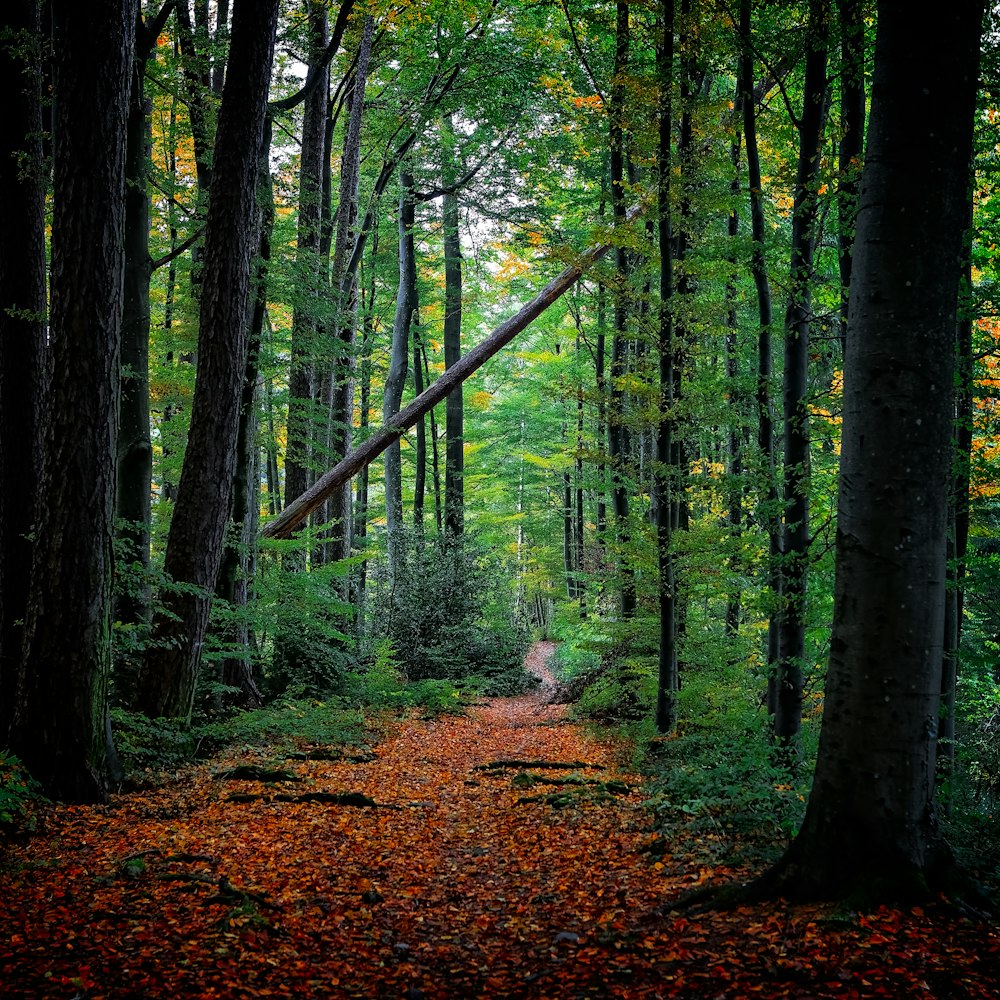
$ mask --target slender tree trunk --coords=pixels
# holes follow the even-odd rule
[[[355,67],[351,98],[351,108],[341,165],[336,234],[332,271],[332,283],[338,302],[336,313],[338,353],[332,368],[330,384],[331,391],[329,412],[330,429],[326,454],[339,457],[347,454],[351,449],[353,432],[355,349],[357,317],[357,282],[347,275],[348,260],[354,243],[359,191],[361,146],[361,127],[364,109],[364,96],[373,39],[374,21],[370,15],[365,17]],[[327,507],[327,517],[332,526],[330,530],[330,558],[334,561],[348,558],[351,554],[352,540],[351,487],[346,483],[331,495]]]
[[[826,113],[826,77],[829,0],[811,0],[802,115],[799,124],[799,156],[793,209],[789,299],[785,320],[784,367],[784,523],[782,551],[782,600],[780,608],[778,662],[775,677],[774,734],[780,745],[790,745],[801,728],[809,543],[809,424],[807,403],[810,331],[812,316],[813,257],[818,206],[817,190]]]
[[[982,5],[967,2],[922,22],[897,5],[883,4],[879,13],[869,138],[855,241],[846,363],[833,630],[817,768],[803,825],[782,861],[756,887],[756,893],[795,898],[846,898],[860,891],[870,902],[911,898],[936,892],[952,861],[941,838],[935,812],[935,745],[941,686],[948,492],[952,478],[954,338],[963,241],[968,216],[969,174],[982,16]],[[935,66],[936,86],[923,86],[927,65]]]
[[[628,255],[623,242],[624,234],[619,234],[615,248],[616,280],[618,284],[614,300],[614,330],[610,371],[609,454],[617,538],[620,549],[620,585],[621,615],[623,620],[631,619],[636,609],[636,593],[634,573],[628,551],[630,541],[629,514],[629,497],[626,469],[629,452],[625,408],[624,380],[626,372],[628,325]],[[610,115],[611,127],[610,146],[611,195],[613,217],[616,227],[621,226],[625,217],[624,183],[625,179],[625,161],[623,117],[624,113],[624,75],[627,71],[629,59],[629,4],[619,1],[616,6],[616,44]]]
[[[317,0],[305,0],[309,37],[309,72],[319,74],[320,79],[304,102],[299,177],[299,193],[296,259],[299,293],[293,313],[291,339],[291,361],[288,379],[288,408],[285,468],[285,503],[292,503],[310,485],[311,439],[318,403],[314,396],[314,375],[320,307],[327,287],[326,258],[321,251],[321,231],[324,212],[323,181],[325,173],[325,138],[328,115],[329,65],[324,56],[329,40],[326,4]],[[290,557],[289,568],[304,568],[305,552]]]
[[[655,720],[659,733],[669,732],[676,723],[675,693],[680,685],[676,641],[676,584],[672,548],[672,489],[675,485],[671,463],[674,431],[675,357],[673,311],[673,238],[671,214],[671,141],[673,124],[672,103],[674,44],[674,0],[661,0],[662,37],[657,52],[657,73],[659,89],[657,170],[658,242],[660,257],[660,303],[658,337],[658,388],[660,403],[656,434],[656,461],[654,477],[656,538],[657,542],[659,626],[657,694]]]
[[[41,28],[38,3],[21,2],[4,5],[0,17],[0,87],[6,96],[4,129],[0,132],[0,189],[7,193],[3,224],[0,228],[0,484],[0,644],[0,744],[6,745],[7,733],[13,714],[22,653],[32,555],[31,533],[34,522],[38,465],[39,426],[45,367],[46,272],[44,215],[46,184],[42,146]]]
[[[147,65],[173,3],[165,4],[155,19],[148,23],[140,17],[137,27],[130,103],[126,128],[125,243],[124,293],[122,327],[122,368],[116,511],[119,558],[139,567],[140,590],[119,595],[115,609],[115,619],[131,626],[149,622],[151,614],[151,592],[147,581],[150,556],[152,449],[150,428],[149,387],[150,286],[152,263],[149,253],[150,205],[147,182],[150,136],[150,121],[144,84]]]
[[[400,174],[399,228],[399,281],[392,335],[389,370],[386,378],[383,401],[383,426],[390,426],[400,408],[407,373],[411,323],[415,302],[416,276],[413,233],[414,223],[413,176],[403,169]],[[390,445],[385,451],[385,496],[388,560],[391,579],[395,580],[399,554],[397,549],[403,518],[400,446],[398,441]]]
[[[461,345],[463,281],[458,198],[454,188],[457,173],[454,157],[455,134],[450,116],[445,116],[442,128],[442,143],[444,154],[442,177],[445,190],[442,201],[445,283],[445,307],[443,337],[446,370],[454,366],[461,357]],[[463,391],[461,384],[446,400],[445,528],[447,534],[456,537],[462,535],[464,523],[464,444]]]
[[[53,122],[54,163],[50,316],[53,365],[45,399],[46,412],[34,528],[33,563],[25,626],[24,661],[10,743],[49,796],[71,801],[103,801],[114,762],[107,712],[107,692],[111,663],[111,597],[117,442],[119,422],[126,135],[131,65],[138,14],[137,2],[98,0],[83,7],[72,0],[53,0],[54,103]]]
[[[422,415],[416,423],[416,456],[413,510],[414,527],[419,539],[423,532],[427,466],[426,417]],[[413,349],[414,391],[417,398],[424,392],[423,356],[422,343],[420,331],[419,316],[415,314],[414,324]]]
[[[150,716],[190,716],[212,595],[215,588],[229,515],[236,458],[240,404],[246,367],[251,265],[259,234],[255,230],[258,167],[263,146],[267,98],[277,17],[277,0],[237,0],[234,11],[230,62],[223,96],[213,170],[213,185],[205,242],[205,266],[200,311],[198,370],[187,450],[168,540],[164,568],[170,580],[190,586],[164,593],[164,612],[156,616],[153,633],[159,644],[149,653],[136,708]]]
[[[773,315],[771,292],[767,268],[762,180],[757,140],[751,35],[751,0],[740,0],[740,33],[741,43],[739,81],[746,152],[752,240],[751,267],[758,303],[758,334],[756,394],[758,438],[763,486],[758,518],[767,528],[768,542],[767,579],[770,601],[766,656],[769,675],[767,706],[771,716],[776,712],[774,679],[778,661],[778,610],[781,601],[782,583],[780,568],[781,540],[780,501],[778,497],[774,434],[774,419],[771,392],[773,369],[772,329]]]

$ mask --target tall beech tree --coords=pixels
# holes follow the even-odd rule
[[[277,19],[278,0],[237,0],[234,9],[230,58],[222,99],[213,164],[200,309],[198,367],[188,443],[164,560],[164,570],[176,586],[164,593],[164,606],[154,620],[155,647],[148,653],[135,706],[149,716],[186,716],[190,714],[213,592],[222,556],[236,464],[241,400],[247,363],[252,256],[258,247],[256,195]]]
[[[84,7],[70,0],[52,2],[54,69],[53,155],[54,159],[50,313],[51,373],[44,395],[45,412],[33,540],[33,560],[25,626],[23,662],[10,743],[49,795],[69,801],[97,801],[105,799],[111,758],[106,695],[111,665],[111,597],[124,256],[126,126],[138,1],[99,0]],[[37,232],[28,244],[37,247]]]
[[[935,745],[941,689],[948,500],[952,471],[954,341],[970,190],[969,173],[983,6],[974,0],[962,0],[930,19],[915,20],[898,4],[880,3],[867,151],[862,178],[852,274],[846,358],[834,621],[818,762],[803,826],[780,863],[751,889],[751,894],[778,893],[795,898],[842,898],[858,891],[884,898],[922,895],[948,875],[951,858],[938,828],[935,809]]]

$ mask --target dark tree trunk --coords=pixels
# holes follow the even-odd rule
[[[634,572],[628,552],[630,540],[629,515],[629,492],[626,467],[629,453],[623,382],[626,373],[628,325],[628,258],[623,233],[617,236],[615,255],[617,289],[614,298],[614,330],[610,368],[609,457],[611,468],[612,496],[618,542],[620,549],[620,585],[621,615],[623,619],[630,619],[636,611],[636,592]],[[629,59],[629,8],[627,3],[617,2],[614,79],[610,102],[610,159],[612,212],[615,226],[621,226],[625,217],[624,183],[625,179],[625,141],[623,123],[625,93],[624,86]]]
[[[350,452],[353,436],[355,353],[357,313],[357,288],[355,275],[349,273],[351,250],[355,241],[360,178],[361,137],[365,90],[373,39],[374,23],[370,15],[365,17],[355,67],[350,102],[350,114],[342,155],[336,233],[332,269],[333,292],[338,304],[336,315],[337,356],[331,367],[328,380],[329,392],[327,412],[329,425],[325,454],[335,458]],[[330,495],[325,516],[331,524],[329,536],[329,558],[335,562],[351,556],[353,522],[351,509],[352,491],[349,481]]]
[[[169,533],[164,568],[170,580],[190,587],[164,593],[164,612],[156,616],[153,633],[158,645],[148,654],[136,708],[150,716],[190,716],[213,590],[215,586],[229,517],[239,429],[239,415],[248,350],[248,316],[252,256],[257,246],[257,180],[263,136],[277,15],[277,0],[237,0],[234,11],[230,60],[222,103],[213,170],[213,182],[205,240],[205,262],[200,311],[198,370],[186,456]]]
[[[450,116],[446,116],[442,129],[442,144],[444,148],[442,215],[444,252],[445,288],[445,306],[443,336],[445,370],[453,367],[461,358],[461,345],[463,280],[458,197],[454,189],[456,170],[454,147],[455,135]],[[464,525],[464,443],[463,390],[461,384],[446,400],[445,432],[446,436],[445,489],[445,529],[447,534],[456,537],[462,534]]]
[[[762,181],[756,130],[756,107],[754,91],[750,0],[740,0],[740,35],[741,43],[739,81],[746,152],[752,240],[751,267],[758,303],[758,334],[756,394],[758,441],[764,486],[758,518],[767,528],[768,541],[767,584],[770,595],[769,619],[766,655],[769,675],[772,679],[778,663],[778,609],[781,600],[780,541],[781,526],[775,458],[774,421],[771,393],[773,366],[772,326],[773,314],[770,284],[767,270]],[[775,713],[774,682],[769,680],[767,708],[771,715]]]
[[[41,29],[38,4],[31,2],[5,3],[0,19],[0,89],[6,96],[4,128],[0,132],[0,189],[6,193],[3,224],[0,228],[0,484],[0,646],[0,744],[5,745],[13,711],[22,652],[32,554],[31,534],[36,500],[38,427],[45,369],[46,275],[44,213],[46,177],[42,146],[41,65]]]
[[[50,796],[71,801],[99,801],[106,797],[109,774],[114,765],[107,718],[107,691],[111,661],[111,599],[123,269],[125,147],[131,67],[138,3],[96,2],[83,6],[70,0],[53,0],[54,160],[51,283],[52,372],[45,399],[46,411],[34,535],[34,555],[26,623],[24,664],[10,744]]]
[[[415,475],[413,509],[414,528],[419,538],[423,532],[426,484],[427,452],[426,416],[422,415],[416,423]],[[418,398],[424,390],[422,341],[419,326],[419,319],[416,319],[413,343],[414,392]]]
[[[656,537],[657,541],[659,626],[657,694],[655,720],[659,733],[669,732],[676,723],[675,695],[679,685],[676,639],[676,586],[672,547],[673,473],[680,471],[671,467],[674,434],[675,354],[673,308],[673,236],[671,214],[671,174],[672,102],[674,43],[674,0],[663,0],[661,5],[662,35],[657,54],[657,72],[659,88],[657,169],[658,243],[660,254],[660,309],[658,335],[658,387],[660,402],[656,436],[656,461],[654,479]]]
[[[135,577],[137,588],[117,596],[115,619],[129,625],[148,623],[151,613],[151,595],[148,582],[151,510],[152,446],[150,430],[149,389],[150,283],[153,264],[149,254],[150,206],[147,181],[150,139],[150,108],[144,90],[146,67],[167,17],[174,5],[165,3],[155,19],[148,23],[141,18],[137,26],[126,144],[124,301],[122,323],[121,391],[116,510],[119,558],[140,568]]]
[[[784,526],[781,551],[782,595],[779,618],[778,661],[774,681],[775,696],[774,735],[781,745],[791,744],[801,726],[809,535],[809,425],[807,402],[814,248],[817,213],[817,189],[826,112],[826,77],[829,0],[811,0],[810,6],[802,115],[799,124],[799,154],[793,210],[789,300],[785,320],[784,363]]]
[[[259,707],[263,702],[251,654],[254,644],[254,637],[245,613],[250,602],[257,563],[257,543],[260,503],[260,450],[257,444],[260,402],[260,355],[267,311],[267,277],[275,212],[273,190],[267,161],[259,163],[259,187],[257,228],[259,248],[249,324],[248,356],[241,397],[229,538],[224,551],[216,593],[235,611],[234,620],[223,637],[240,654],[227,657],[222,661],[221,682],[239,692],[227,700],[243,707]],[[269,146],[269,133],[265,129],[264,147]]]
[[[877,36],[871,119],[858,216],[847,345],[833,633],[818,762],[804,824],[782,861],[756,888],[795,898],[843,898],[859,890],[869,898],[891,899],[927,893],[950,860],[939,834],[934,807],[935,755],[942,663],[947,505],[952,472],[954,337],[963,240],[968,217],[969,174],[982,10],[974,1],[940,11],[934,19],[916,20],[902,6],[881,4]],[[932,83],[925,74],[928,65],[936,67]]]
[[[323,59],[328,42],[326,5],[316,0],[307,0],[310,54],[310,73],[319,74],[319,81],[304,102],[299,179],[298,227],[296,253],[299,296],[293,314],[288,395],[288,423],[285,469],[285,504],[293,501],[310,486],[310,438],[318,404],[313,392],[313,369],[316,351],[319,306],[327,285],[323,254],[320,249],[323,202],[324,157],[329,83],[328,62]],[[305,560],[300,552],[299,563]]]

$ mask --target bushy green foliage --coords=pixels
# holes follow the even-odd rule
[[[0,749],[0,831],[22,825],[28,820],[32,803],[39,798],[40,793],[39,786],[27,771],[18,757]]]
[[[344,692],[348,673],[357,665],[351,637],[353,610],[339,594],[351,567],[347,561],[329,564],[308,571],[293,572],[282,568],[278,558],[263,563],[257,579],[256,628],[261,639],[262,653],[270,662],[265,672],[265,694],[274,697],[286,694],[322,698]]]
[[[768,718],[761,704],[758,691],[734,670],[725,675],[691,676],[677,696],[681,721],[675,734],[650,741],[646,765],[651,773],[651,806],[662,828],[682,821],[699,833],[710,834],[723,852],[738,854],[743,847],[751,843],[754,851],[779,851],[801,824],[815,758],[816,726],[808,719],[805,726],[798,765],[791,767],[781,761],[769,736]]]
[[[447,680],[456,684],[476,676],[484,693],[510,693],[521,681],[523,658],[529,644],[530,632],[516,609],[510,573],[502,560],[471,536],[443,541],[402,534],[399,540],[400,559],[394,580],[390,581],[385,562],[375,561],[369,577],[373,593],[369,602],[368,641],[373,646],[387,637],[393,644],[398,668],[408,681]]]

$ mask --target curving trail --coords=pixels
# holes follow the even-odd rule
[[[657,859],[641,849],[650,843],[650,819],[629,767],[631,748],[567,722],[565,708],[546,702],[554,682],[544,665],[552,644],[533,646],[527,665],[544,679],[540,690],[524,697],[492,700],[461,717],[404,721],[379,745],[372,759],[285,762],[301,780],[274,785],[221,779],[218,772],[237,761],[216,761],[155,792],[118,796],[109,808],[52,808],[38,837],[8,847],[0,857],[0,997],[69,998],[304,997],[339,998],[828,997],[996,997],[1000,939],[997,930],[964,922],[952,913],[886,910],[834,924],[824,908],[753,907],[722,914],[659,914],[663,901],[707,880],[740,874],[709,866],[697,845],[678,843]],[[363,809],[320,799],[344,792],[364,793],[380,805]],[[568,769],[485,765],[512,760],[572,764]],[[277,801],[285,793],[317,796],[311,801]],[[229,796],[248,792],[261,797],[240,803]]]

